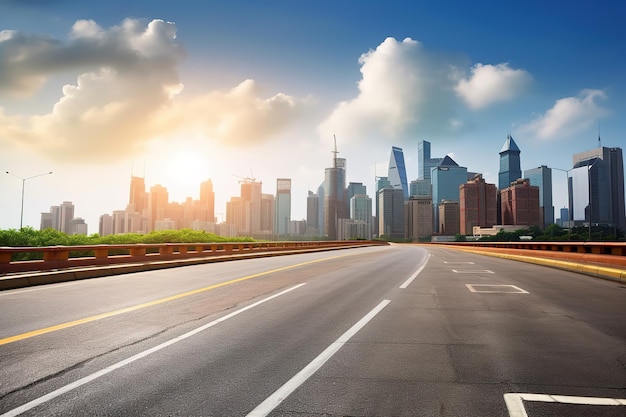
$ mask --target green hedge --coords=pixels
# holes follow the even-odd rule
[[[40,231],[36,230],[31,227],[26,227],[19,230],[13,229],[4,230],[0,229],[0,246],[17,247],[67,246],[107,244],[113,245],[138,244],[181,243],[243,242],[254,242],[255,240],[249,237],[231,238],[224,237],[202,231],[188,229],[176,230],[156,231],[146,234],[129,233],[104,236],[93,234],[88,236],[82,235],[70,235],[51,229],[47,229]],[[12,261],[42,259],[42,253],[26,253],[24,254],[16,254],[12,257]],[[77,253],[72,252],[70,256],[93,256],[93,252],[82,251]]]

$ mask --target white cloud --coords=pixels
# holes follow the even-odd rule
[[[608,110],[598,105],[597,100],[606,100],[607,96],[604,91],[595,89],[587,89],[582,91],[577,97],[568,97],[557,100],[553,107],[545,112],[546,113],[527,124],[521,126],[518,131],[523,134],[528,134],[544,140],[555,139],[563,139],[586,129],[593,125],[597,120],[610,114]]]
[[[163,112],[162,118],[157,116],[157,120],[167,120],[166,116],[178,118],[178,122],[169,124],[177,129],[181,129],[201,131],[209,138],[217,141],[224,146],[237,146],[249,144],[255,144],[273,137],[282,131],[301,114],[301,108],[307,104],[303,101],[299,101],[292,97],[281,93],[276,94],[268,98],[260,98],[261,93],[254,80],[245,80],[233,89],[225,91],[218,91],[209,93],[188,101],[176,101],[172,107]],[[166,131],[169,127],[162,125],[158,130]]]
[[[455,90],[459,97],[463,99],[471,109],[481,109],[497,102],[510,100],[519,94],[530,82],[532,78],[529,73],[524,70],[510,68],[508,64],[504,63],[496,65],[484,65],[480,63],[471,68],[471,75],[469,78],[462,76],[458,81]]]
[[[246,80],[232,90],[197,94],[190,98],[181,98],[182,85],[178,75],[178,67],[184,55],[183,47],[176,42],[176,25],[156,19],[147,24],[128,18],[119,25],[105,30],[92,21],[79,21],[74,24],[67,44],[54,39],[6,31],[0,32],[0,93],[25,96],[33,93],[50,77],[59,72],[77,74],[77,84],[63,86],[62,96],[49,114],[35,116],[7,117],[0,113],[0,143],[24,146],[60,159],[100,160],[105,161],[140,153],[151,139],[193,129],[205,132],[212,139],[229,146],[266,140],[281,131],[296,116],[302,103],[283,93],[262,99],[254,81]]]
[[[418,126],[422,132],[442,131],[450,128],[454,113],[453,109],[454,97],[450,75],[449,65],[426,51],[421,42],[408,38],[400,42],[393,38],[388,38],[375,49],[360,56],[362,79],[358,82],[359,93],[356,98],[339,103],[327,119],[320,124],[318,131],[323,138],[328,138],[335,134],[343,140],[357,139],[367,135],[388,138],[396,138],[406,134]]]

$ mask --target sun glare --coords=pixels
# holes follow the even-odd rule
[[[209,161],[200,153],[193,150],[181,150],[168,157],[165,172],[164,185],[173,191],[185,191],[187,196],[195,196],[198,192],[199,187],[202,182],[210,178],[210,170]]]

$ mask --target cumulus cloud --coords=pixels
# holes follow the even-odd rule
[[[227,146],[238,146],[258,143],[273,137],[283,130],[301,114],[301,108],[306,105],[306,101],[298,100],[290,96],[280,93],[267,98],[261,98],[261,91],[255,81],[250,79],[244,81],[234,88],[226,91],[214,91],[187,101],[181,101],[177,102],[157,119],[162,122],[158,130],[164,131],[168,129],[167,125],[174,126],[178,129],[200,131],[207,137]],[[172,123],[171,118],[177,119]]]
[[[507,63],[495,65],[485,65],[478,63],[470,69],[471,75],[467,77],[462,76],[458,81],[455,90],[459,97],[463,99],[471,109],[481,109],[497,102],[507,101],[518,95],[530,82],[532,78],[529,73],[524,70],[518,69],[511,69]]]
[[[184,102],[179,96],[182,89],[177,67],[184,56],[184,50],[176,40],[176,27],[174,23],[154,20],[146,24],[138,20],[126,19],[120,25],[105,29],[92,21],[82,20],[74,24],[67,42],[10,31],[0,32],[0,93],[25,96],[32,94],[50,77],[59,72],[78,73],[76,84],[64,85],[61,97],[49,114],[8,118],[0,108],[0,141],[19,146],[28,146],[58,158],[107,161],[120,156],[139,153],[148,140],[194,127],[203,130],[213,139],[233,145],[266,139],[286,125],[296,113],[300,102],[282,93],[265,99],[259,97],[260,91],[252,80],[245,81],[230,91],[201,94]]]
[[[608,110],[602,107],[598,103],[599,100],[606,100],[607,96],[604,91],[595,89],[587,89],[582,91],[577,97],[568,97],[557,100],[553,107],[546,111],[544,114],[527,124],[520,126],[519,132],[523,134],[528,134],[540,139],[546,140],[562,138],[562,139],[577,133],[586,129],[593,125],[597,120],[610,114]]]
[[[404,135],[417,126],[426,131],[450,129],[454,114],[453,107],[455,99],[450,78],[449,64],[427,51],[419,41],[407,38],[400,42],[393,38],[387,38],[377,48],[362,55],[359,59],[362,77],[358,84],[359,92],[357,98],[339,103],[327,119],[321,123],[318,129],[321,136],[330,137],[335,133],[343,138],[349,139],[371,134],[394,138]]]

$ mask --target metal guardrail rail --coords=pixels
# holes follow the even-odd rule
[[[0,247],[0,274],[35,271],[46,271],[76,267],[101,266],[124,263],[143,262],[153,262],[222,256],[267,253],[283,251],[305,250],[377,245],[388,243],[376,241],[301,241],[299,242],[244,242],[222,243],[181,243],[94,245],[67,246],[27,247]],[[40,253],[44,259],[19,261],[12,261],[13,255],[21,253]]]

